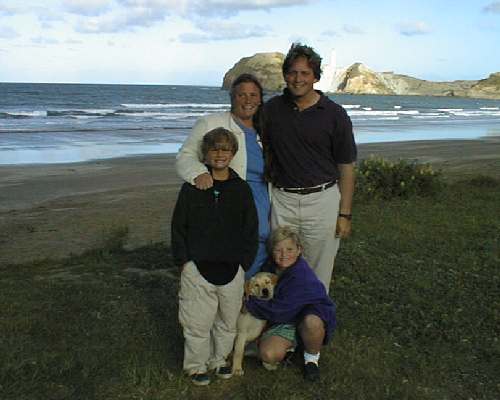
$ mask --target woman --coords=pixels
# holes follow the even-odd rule
[[[230,166],[241,178],[246,180],[251,188],[258,215],[259,229],[259,244],[257,254],[251,267],[246,273],[247,280],[258,271],[267,258],[266,242],[270,231],[269,223],[270,205],[266,182],[264,180],[264,163],[260,137],[256,126],[263,96],[262,86],[252,74],[242,74],[235,79],[230,88],[231,109],[229,112],[217,113],[202,117],[196,122],[190,134],[179,151],[176,162],[176,169],[179,176],[203,191],[213,186],[213,180],[202,160],[202,156],[199,151],[202,138],[209,131],[218,127],[223,127],[233,132],[238,140],[239,150],[235,155]]]

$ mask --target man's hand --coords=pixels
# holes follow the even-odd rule
[[[350,215],[352,208],[352,201],[355,184],[355,177],[354,162],[349,164],[338,164],[340,175],[338,184],[341,195],[339,210],[340,214]],[[352,228],[350,219],[339,215],[337,219],[336,228],[336,236],[340,238],[348,238],[351,234]]]
[[[195,186],[198,189],[202,190],[206,190],[212,187],[213,185],[213,180],[211,175],[207,172],[197,176],[194,180]]]
[[[348,237],[350,236],[352,231],[352,227],[351,220],[340,216],[337,218],[336,229],[336,237],[343,239]]]

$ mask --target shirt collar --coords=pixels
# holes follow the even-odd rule
[[[328,99],[321,90],[314,90],[320,95],[320,99],[312,106],[310,107],[321,108],[321,109],[325,108],[325,103]],[[288,89],[289,88],[284,88],[283,93],[283,97],[285,101],[285,103],[293,107],[293,109],[296,105],[294,101],[293,97]]]
[[[228,180],[231,180],[239,178],[239,177],[238,173],[231,168],[230,166],[229,169],[229,176]],[[208,170],[211,175],[212,170],[211,166],[205,164],[205,166]]]

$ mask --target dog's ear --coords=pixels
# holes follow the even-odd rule
[[[276,285],[278,281],[278,276],[274,274],[271,277],[271,281],[273,285]]]
[[[253,282],[252,277],[251,279],[246,281],[244,285],[244,291],[245,297],[247,300],[251,293],[251,289],[252,283]]]

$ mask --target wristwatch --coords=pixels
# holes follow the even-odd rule
[[[352,221],[352,214],[339,213],[338,216],[339,217],[345,218],[346,219],[350,221],[351,219]]]

